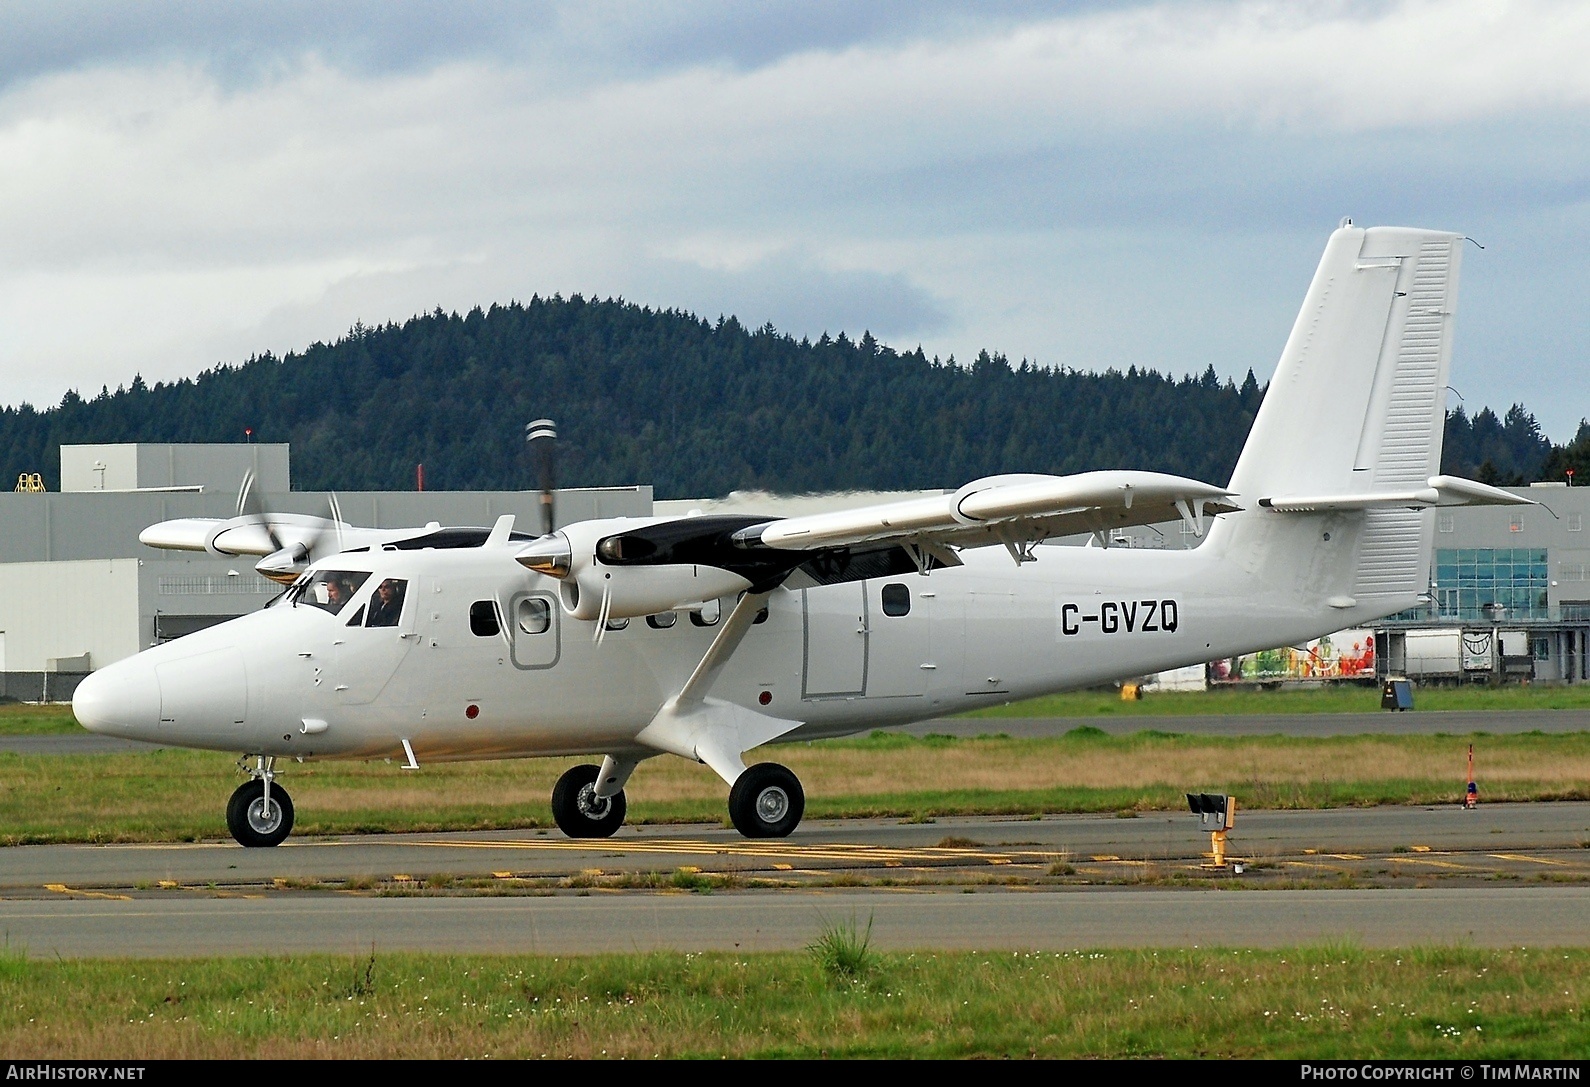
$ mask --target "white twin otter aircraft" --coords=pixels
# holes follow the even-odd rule
[[[704,762],[729,785],[729,817],[746,837],[787,836],[801,820],[805,795],[794,773],[773,761],[745,766],[744,754],[769,742],[839,736],[1301,641],[1412,607],[1425,597],[1435,506],[1527,502],[1495,488],[1438,474],[1462,236],[1426,230],[1344,226],[1331,237],[1231,480],[1225,487],[1141,470],[988,477],[944,496],[785,519],[722,515],[590,520],[533,538],[503,516],[492,529],[366,530],[320,519],[255,512],[232,519],[161,522],[140,537],[152,546],[262,556],[258,569],[292,586],[268,608],[144,651],[88,676],[73,699],[77,719],[91,731],[164,744],[247,753],[254,768],[228,804],[228,828],[243,846],[276,846],[291,830],[294,807],[276,775],[279,759],[398,757],[411,769],[430,761],[601,754],[564,774],[551,794],[557,824],[573,838],[611,836],[625,821],[625,784],[642,760],[664,753]],[[1207,539],[1191,551],[1047,546],[1043,540],[1179,519]]]

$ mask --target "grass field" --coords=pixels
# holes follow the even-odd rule
[[[1202,715],[1378,712],[1380,694],[1375,687],[1339,685],[1309,690],[1219,689],[1202,692],[1151,692],[1136,700],[1122,700],[1115,691],[1076,691],[983,709],[964,715],[971,718],[1136,716],[1163,717]],[[1494,688],[1476,686],[1416,688],[1414,713],[1468,710],[1519,711],[1573,709],[1590,711],[1590,683],[1570,687],[1518,685]],[[0,704],[0,734],[67,734],[81,731],[66,705]]]
[[[1429,948],[1383,951],[1329,945],[1278,951],[1217,950],[879,954],[864,947],[864,919],[854,930],[832,929],[806,953],[746,955],[669,953],[568,958],[369,953],[358,957],[246,957],[172,962],[0,960],[0,1051],[36,1058],[250,1058],[631,1057],[972,1057],[1581,1058],[1590,1048],[1590,951]]]
[[[1340,684],[1313,689],[1283,689],[1223,688],[1190,692],[1147,692],[1139,700],[1123,700],[1116,691],[1075,691],[974,711],[967,717],[1056,717],[1221,715],[1380,712],[1379,688]],[[1573,686],[1512,685],[1492,688],[1473,685],[1419,687],[1414,690],[1414,712],[1471,711],[1590,710],[1590,683]]]
[[[1461,803],[1470,736],[1211,737],[1148,731],[1117,737],[1084,726],[1057,738],[917,738],[898,733],[768,748],[760,756],[787,763],[806,785],[808,817],[891,816],[910,818],[973,814],[1180,810],[1187,790],[1234,792],[1245,808],[1307,808],[1394,803]],[[243,780],[229,755],[171,749],[124,755],[36,756],[0,753],[0,842],[189,840],[225,836],[222,814],[227,796]],[[429,765],[414,773],[382,761],[287,764],[280,780],[294,798],[298,833],[550,827],[549,795],[555,779],[574,759],[538,759]],[[1473,739],[1484,800],[1590,799],[1590,733],[1479,736]],[[724,821],[726,787],[708,768],[673,757],[643,763],[627,789],[631,823]]]

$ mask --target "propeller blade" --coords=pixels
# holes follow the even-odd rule
[[[284,545],[270,522],[262,499],[254,490],[256,478],[254,471],[250,469],[245,472],[240,488],[237,504],[237,516],[245,517],[257,524],[265,531],[275,551],[281,551]]]

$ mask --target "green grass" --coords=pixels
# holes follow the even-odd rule
[[[39,705],[23,703],[0,703],[0,735],[84,733],[67,705]]]
[[[0,1050],[33,1058],[163,1058],[762,1057],[1581,1058],[1590,1048],[1590,951],[1424,947],[1369,951],[1345,944],[1276,951],[1218,950],[897,953],[868,950],[861,970],[833,970],[825,950],[757,955],[664,953],[578,957],[388,954],[376,949],[353,956],[281,956],[161,961],[23,959],[13,954],[0,961]]]
[[[1590,799],[1590,733],[1453,736],[1433,735],[1310,738],[1198,736],[1149,730],[1118,737],[1085,726],[1058,737],[920,737],[882,732],[847,740],[770,747],[758,756],[789,764],[806,785],[808,818],[891,816],[922,819],[952,815],[1181,810],[1187,790],[1225,791],[1238,795],[1243,808],[1307,808],[1406,803],[1461,803],[1468,743],[1475,743],[1482,801]],[[225,837],[223,814],[227,797],[242,780],[230,755],[170,749],[114,755],[46,756],[0,753],[0,843],[164,841]],[[279,780],[296,801],[298,834],[550,827],[551,783],[574,759],[542,759],[430,765],[415,773],[381,761],[286,764]],[[727,788],[709,769],[680,759],[660,759],[643,764],[627,788],[631,823],[723,822]]]
[[[1123,700],[1116,691],[1075,691],[980,709],[964,715],[972,718],[1221,715],[1380,712],[1380,691],[1375,687],[1341,684],[1313,689],[1286,689],[1220,688],[1199,692],[1147,692],[1139,700]],[[1414,692],[1414,713],[1465,710],[1491,711],[1590,710],[1590,683],[1568,686],[1515,685],[1489,687],[1474,685],[1417,687]]]
[[[1136,700],[1122,700],[1116,691],[1076,691],[972,711],[964,716],[976,718],[1045,717],[1148,716],[1379,712],[1379,688],[1340,684],[1316,689],[1278,689],[1224,688],[1201,692],[1151,692]],[[1547,710],[1590,710],[1590,683],[1571,686],[1514,685],[1491,687],[1474,685],[1415,688],[1415,713],[1460,710],[1524,711]],[[0,704],[0,735],[77,733],[81,731],[67,705]]]

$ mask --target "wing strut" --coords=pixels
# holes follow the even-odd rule
[[[708,697],[718,675],[741,643],[772,591],[743,593],[715,639],[680,691],[666,701],[648,725],[635,737],[638,742],[654,749],[705,763],[731,785],[745,769],[741,753],[771,740],[799,726],[803,722],[764,715],[729,702]]]

